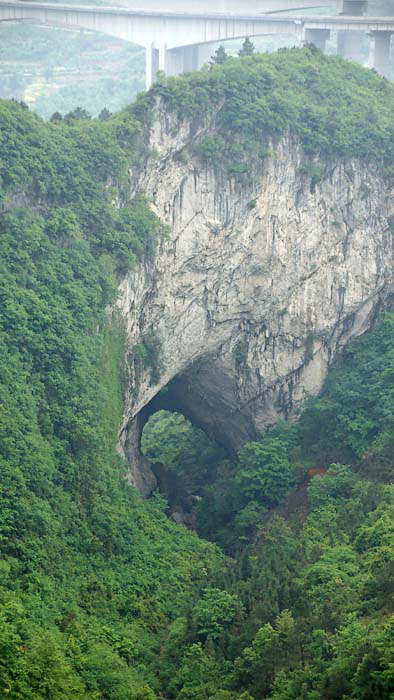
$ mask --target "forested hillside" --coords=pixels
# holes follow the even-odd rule
[[[280,424],[257,442],[249,443],[241,450],[237,464],[224,460],[219,450],[190,425],[162,411],[146,427],[142,447],[151,458],[157,459],[180,478],[180,488],[186,484],[201,494],[195,513],[196,529],[203,537],[216,540],[231,558],[224,578],[219,577],[222,590],[205,592],[189,619],[173,626],[183,642],[168,678],[172,678],[171,698],[274,698],[278,700],[353,698],[368,700],[392,697],[394,649],[393,643],[394,547],[393,471],[394,437],[394,315],[387,314],[375,330],[352,343],[331,371],[321,397],[309,400],[297,424]],[[163,671],[168,674],[166,659]]]
[[[144,86],[144,48],[101,34],[79,31],[72,31],[61,28],[36,26],[28,23],[0,23],[0,98],[15,98],[24,101],[47,119],[56,111],[65,114],[79,106],[96,116],[104,107],[114,112],[129,103]]]
[[[297,425],[281,424],[255,442],[246,444],[234,461],[180,416],[157,413],[145,429],[143,447],[185,489],[199,494],[192,511],[196,533],[177,525],[168,517],[166,499],[158,492],[144,502],[124,478],[127,466],[114,450],[122,415],[125,372],[124,328],[113,308],[121,275],[143,260],[147,265],[159,238],[167,234],[142,194],[129,201],[129,168],[144,166],[148,157],[143,136],[158,95],[170,109],[189,115],[217,111],[217,134],[195,147],[207,162],[218,156],[229,167],[242,168],[254,146],[293,128],[301,137],[307,154],[374,159],[392,176],[393,91],[392,84],[357,66],[306,49],[233,60],[206,73],[159,83],[148,96],[106,121],[76,118],[47,123],[16,102],[0,101],[0,569],[0,694],[11,699],[173,700],[308,700],[331,699],[390,700],[394,688],[393,545],[394,317],[382,312],[374,330],[350,344],[333,367],[321,396],[308,401]],[[235,151],[232,133],[241,135]]]

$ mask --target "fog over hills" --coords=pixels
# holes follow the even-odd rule
[[[47,119],[56,111],[63,114],[80,106],[96,117],[104,106],[111,111],[115,111],[130,102],[137,93],[144,88],[145,57],[143,48],[102,34],[83,31],[71,31],[58,28],[37,26],[29,23],[0,23],[0,97],[20,99]],[[273,51],[280,47],[295,45],[294,36],[276,35],[253,39],[257,51]],[[129,0],[94,0],[89,4],[153,8],[166,7],[165,0],[137,1],[133,3]],[[392,15],[394,11],[394,0],[370,0],[366,13],[372,15]],[[317,7],[307,13],[327,14],[335,11],[334,7]],[[236,54],[242,42],[226,42],[226,51]],[[361,51],[362,59],[366,65],[368,61],[368,41],[365,37]],[[327,45],[328,53],[336,53],[336,38],[334,33]],[[181,4],[187,9],[202,5],[191,0]],[[288,7],[299,7],[300,3],[290,0]],[[76,0],[70,0],[70,4],[84,4]],[[394,57],[391,58],[391,70],[394,71]],[[215,12],[223,7],[215,4]],[[251,0],[251,5],[256,6],[255,0]],[[213,44],[212,53],[218,47]],[[270,6],[278,6],[274,1]]]

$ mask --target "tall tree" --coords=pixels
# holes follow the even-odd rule
[[[241,57],[245,56],[249,56],[253,54],[255,50],[255,47],[253,43],[249,38],[250,37],[246,37],[244,41],[241,49],[239,50],[238,55]]]
[[[223,45],[220,45],[211,58],[210,64],[213,65],[220,65],[225,63],[230,58],[225,49]]]

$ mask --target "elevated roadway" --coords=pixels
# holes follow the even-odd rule
[[[202,4],[197,2],[181,3],[187,10],[161,10],[151,9],[151,4],[157,0],[148,0],[143,9],[137,8],[55,4],[17,0],[0,0],[0,21],[29,21],[41,24],[101,32],[146,47],[146,87],[150,86],[158,69],[164,70],[169,74],[176,74],[201,67],[210,57],[213,43],[238,38],[277,34],[293,35],[297,41],[310,41],[323,49],[331,31],[336,31],[345,38],[343,54],[346,55],[346,37],[359,37],[359,32],[370,33],[372,40],[372,65],[383,74],[387,74],[390,50],[390,40],[394,30],[394,17],[371,17],[362,15],[363,0],[343,0],[342,12],[357,11],[354,15],[342,14],[336,15],[293,14],[280,12],[270,13],[249,13],[243,8],[265,4],[254,0],[226,0],[222,4],[235,10],[219,12],[215,4],[215,11],[197,11],[194,7]],[[172,9],[179,0],[169,0]],[[270,0],[270,7],[276,4],[276,0]],[[300,3],[296,0],[292,5],[299,7]],[[236,5],[243,10],[235,13]],[[348,58],[358,58],[349,54]],[[137,3],[142,0],[132,0]],[[280,0],[282,6],[285,0]]]

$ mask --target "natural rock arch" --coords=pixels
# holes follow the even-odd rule
[[[130,480],[147,494],[154,484],[147,461],[140,457],[138,446],[143,424],[152,411],[172,405],[232,452],[281,418],[295,416],[306,393],[315,394],[321,389],[330,363],[350,338],[368,329],[385,303],[392,280],[392,235],[389,224],[393,200],[378,170],[355,161],[322,163],[322,180],[312,188],[310,178],[302,172],[303,154],[300,142],[289,135],[281,140],[245,182],[238,182],[219,169],[209,168],[190,152],[185,160],[175,156],[193,140],[190,124],[169,116],[158,105],[148,144],[157,155],[145,170],[134,173],[135,187],[148,193],[156,212],[171,226],[171,236],[159,245],[153,260],[147,261],[122,281],[119,305],[127,327],[130,372],[119,448],[130,461]],[[160,367],[142,366],[133,349],[147,338],[155,345]]]

